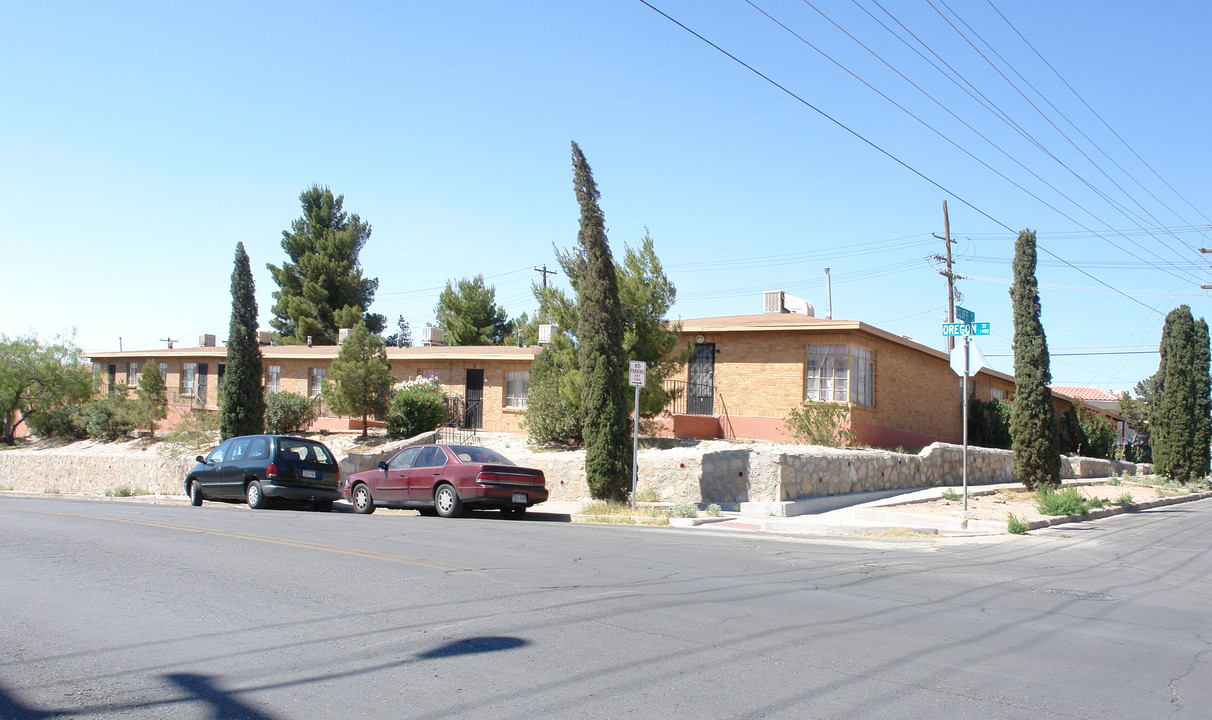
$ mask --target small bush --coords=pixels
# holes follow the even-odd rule
[[[26,422],[32,434],[42,438],[54,438],[68,440],[79,440],[88,438],[87,421],[83,413],[83,405],[70,405],[65,407],[32,413]]]
[[[1087,509],[1101,509],[1106,506],[1106,502],[1103,498],[1095,496],[1087,499],[1086,502]]]
[[[847,426],[849,418],[849,410],[847,404],[818,401],[805,401],[802,406],[792,408],[784,422],[786,427],[798,441],[809,444],[834,447],[847,445],[856,441],[856,436]]]
[[[299,394],[287,392],[266,393],[265,400],[265,426],[268,433],[279,434],[305,431],[317,418],[316,407],[310,399]]]
[[[709,517],[720,517],[722,513],[722,509],[720,505],[714,503],[707,506],[705,510],[705,515]]]
[[[1029,527],[1027,523],[1019,519],[1012,513],[1008,513],[1008,518],[1007,529],[1009,533],[1021,535],[1028,533]]]
[[[389,402],[385,418],[387,436],[392,439],[410,438],[423,433],[434,430],[441,426],[446,418],[446,412],[442,400],[441,388],[437,378],[418,378],[403,384]]]
[[[951,488],[945,488],[941,494],[941,499],[949,501],[957,501],[961,499],[961,495]]]
[[[220,413],[215,411],[193,411],[170,431],[162,434],[161,438],[172,453],[180,455],[190,455],[199,453],[212,447],[218,443],[219,435]]]
[[[1087,515],[1092,505],[1091,501],[1081,496],[1076,488],[1070,487],[1060,491],[1047,487],[1041,487],[1036,494],[1038,510],[1044,515],[1057,516],[1063,515],[1070,516]]]
[[[641,490],[637,491],[636,498],[636,502],[658,502],[660,499],[659,494],[654,490],[650,488],[646,488]]]
[[[83,411],[88,437],[99,442],[112,442],[123,438],[131,431],[135,429],[137,424],[131,403],[121,396],[101,398],[85,405]]]
[[[1116,501],[1117,504],[1126,505],[1130,505],[1134,502],[1131,493],[1123,493]]]
[[[670,517],[683,518],[694,518],[698,517],[698,510],[697,505],[690,503],[680,503],[673,506],[670,510]]]
[[[147,495],[151,493],[145,489],[137,487],[133,487],[126,485],[119,485],[106,491],[105,495],[111,497],[133,497]]]

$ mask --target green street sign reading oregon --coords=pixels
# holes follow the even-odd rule
[[[990,335],[990,323],[986,322],[979,323],[946,323],[942,325],[942,336]]]

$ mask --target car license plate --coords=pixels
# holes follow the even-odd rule
[[[525,504],[527,501],[527,495],[524,493],[513,493],[512,502],[516,504]]]
[[[303,469],[301,472],[302,477],[306,478],[313,479],[317,478],[317,474],[316,471],[312,470]]]

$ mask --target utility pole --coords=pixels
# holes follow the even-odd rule
[[[167,348],[171,350],[173,347],[173,343],[177,341],[177,340],[170,337],[164,338],[159,340],[167,343]]]
[[[551,271],[547,270],[545,263],[540,270],[538,267],[534,268],[535,272],[541,273],[543,277],[542,282],[543,291],[547,289],[547,276],[557,274],[557,272],[553,270]]]
[[[1199,248],[1200,253],[1205,254],[1212,253],[1212,249],[1208,248]],[[1201,285],[1201,289],[1208,290],[1212,290],[1212,285]]]
[[[938,270],[939,274],[947,278],[948,286],[948,323],[955,323],[955,289],[954,284],[957,279],[962,279],[962,277],[954,273],[952,268],[951,245],[954,241],[950,238],[947,200],[942,201],[944,219],[944,237],[933,234],[935,238],[945,241],[946,251],[945,257],[936,255],[932,257],[946,262],[946,270]],[[954,349],[954,337],[947,337],[947,348],[948,352]]]

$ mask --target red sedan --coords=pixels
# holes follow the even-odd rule
[[[341,487],[343,497],[350,501],[356,513],[371,514],[376,507],[412,508],[446,517],[456,517],[469,508],[497,508],[507,515],[521,516],[529,506],[548,500],[543,471],[538,469],[518,467],[495,451],[484,447],[460,445],[421,445],[406,448],[386,462],[380,462],[378,470],[370,470],[343,477]]]

